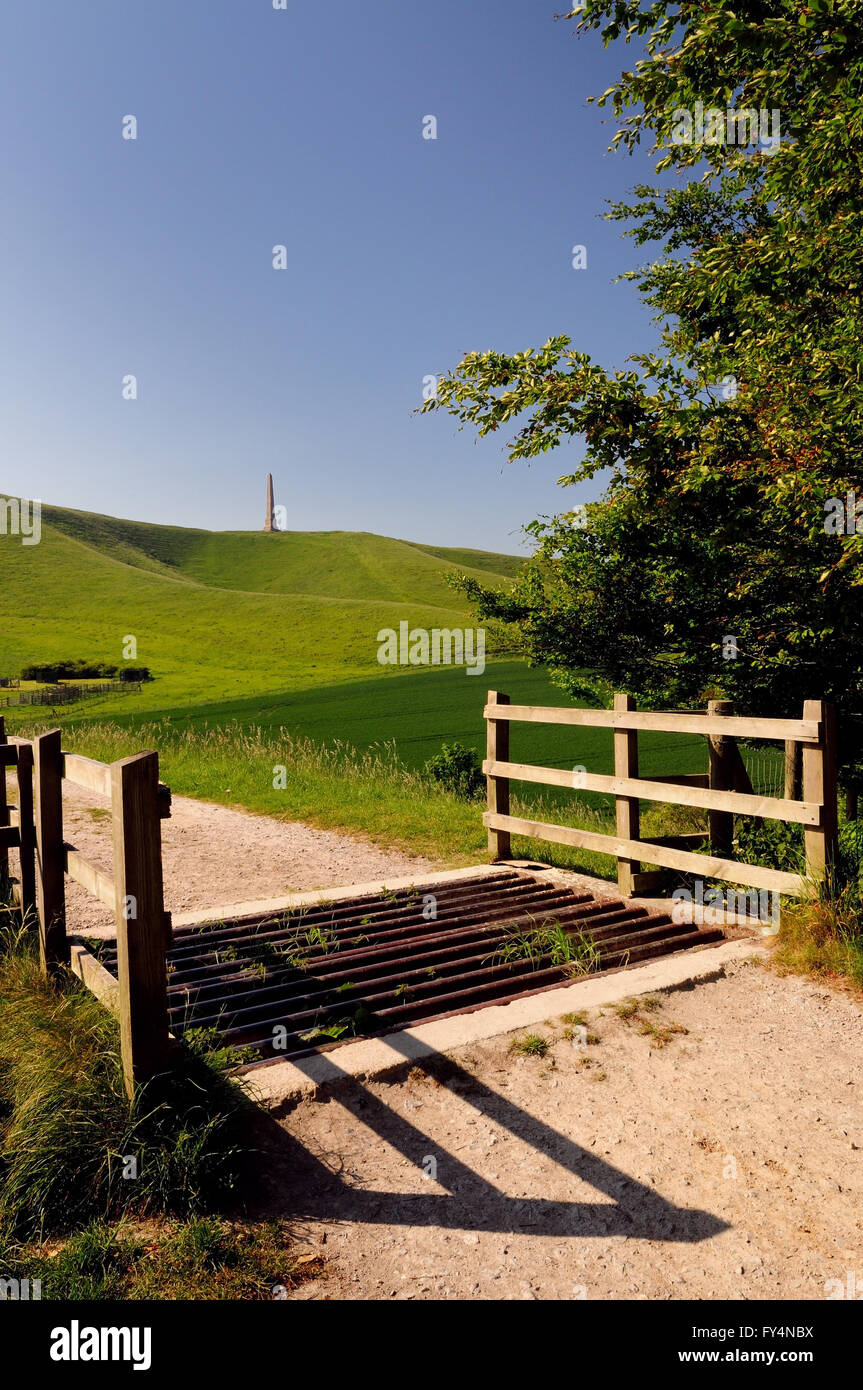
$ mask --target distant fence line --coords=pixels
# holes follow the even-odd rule
[[[106,693],[120,693],[132,691],[140,692],[142,681],[121,681],[117,680],[95,684],[79,685],[70,684],[47,687],[37,691],[19,691],[17,698],[7,697],[0,699],[0,705],[10,707],[14,705],[23,706],[54,706],[68,704],[90,696]]]

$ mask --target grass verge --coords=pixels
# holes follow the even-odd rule
[[[40,1280],[42,1298],[70,1299],[159,1298],[278,1298],[322,1269],[319,1257],[298,1252],[281,1223],[234,1224],[223,1213],[240,1210],[244,1182],[253,1159],[254,1106],[226,1080],[224,1052],[215,1051],[205,1033],[180,1054],[177,1070],[139,1089],[131,1101],[124,1092],[116,1023],[70,973],[51,984],[41,974],[33,934],[7,907],[0,920],[0,1279]]]
[[[32,933],[14,925],[14,917],[0,935],[0,1225],[15,1235],[61,1233],[96,1218],[108,1220],[126,1213],[170,1212],[190,1216],[228,1199],[237,1186],[245,1158],[242,1136],[245,1101],[200,1055],[186,1051],[184,1064],[168,1077],[156,1079],[129,1101],[124,1091],[116,1025],[112,1017],[71,975],[56,986],[42,977]]]
[[[82,724],[64,729],[64,747],[108,763],[147,747],[159,751],[161,775],[179,794],[365,837],[381,846],[427,857],[443,867],[459,867],[487,861],[487,836],[482,824],[483,801],[463,799],[400,761],[394,744],[361,751],[343,742],[328,747],[284,730],[249,729],[236,723],[209,729],[178,728],[167,719],[129,729],[113,723]],[[524,797],[516,792],[512,799],[512,814],[615,835],[614,807],[595,809],[572,796],[566,806],[539,796]],[[531,859],[540,853],[544,862],[609,879],[616,877],[615,860],[610,856],[542,842],[513,837],[513,856]],[[679,833],[700,828],[704,818],[686,808],[658,807],[645,810],[641,823],[644,836]],[[20,729],[22,736],[31,737],[31,729]]]
[[[772,957],[773,963],[781,971],[843,981],[863,992],[863,892],[859,883],[848,885],[833,901],[823,896],[809,901],[792,902],[783,906],[779,940]]]
[[[5,1276],[29,1281],[30,1297],[38,1279],[40,1297],[45,1300],[255,1300],[280,1299],[307,1280],[322,1276],[325,1262],[313,1252],[298,1250],[283,1223],[271,1222],[242,1227],[219,1218],[200,1217],[185,1221],[163,1221],[143,1226],[94,1222],[64,1241],[6,1248]]]

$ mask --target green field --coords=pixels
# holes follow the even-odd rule
[[[489,664],[483,677],[468,677],[463,670],[443,668],[302,689],[279,694],[202,704],[182,714],[169,708],[158,712],[180,728],[212,728],[234,722],[271,733],[283,728],[330,746],[343,741],[361,750],[392,744],[404,765],[419,770],[445,741],[457,741],[485,756],[485,725],[482,713],[489,687],[508,693],[515,704],[571,704],[542,670],[531,670],[518,661],[495,660]],[[594,772],[613,771],[612,733],[608,730],[522,723],[511,725],[511,760],[565,767],[582,765]],[[642,734],[638,743],[643,773],[668,771],[706,771],[706,743],[700,738],[658,734]],[[112,716],[117,723],[128,724],[119,711]]]
[[[117,662],[129,634],[137,638],[136,664],[146,664],[156,677],[138,693],[97,697],[57,710],[8,711],[8,722],[70,723],[108,718],[126,727],[154,718],[198,728],[234,722],[271,731],[283,727],[328,745],[345,741],[361,749],[392,742],[408,767],[419,768],[446,741],[457,740],[482,752],[485,737],[482,711],[488,687],[499,688],[521,703],[568,703],[544,673],[512,660],[490,658],[484,674],[469,675],[465,668],[381,667],[377,661],[377,631],[406,619],[412,626],[453,628],[473,625],[461,598],[444,580],[453,569],[505,585],[519,566],[515,557],[424,546],[362,533],[217,533],[141,523],[44,507],[42,544],[26,548],[14,537],[0,537],[2,576],[0,674],[17,675],[25,662],[76,657]],[[607,771],[611,769],[611,735],[605,731],[524,725],[513,728],[513,759]],[[643,770],[701,770],[705,759],[702,741],[658,736],[640,741]]]
[[[469,616],[443,577],[454,568],[505,583],[517,564],[514,559],[453,551],[451,558],[399,540],[356,533],[210,533],[121,521],[45,507],[41,544],[25,548],[15,536],[0,536],[0,675],[17,675],[25,663],[75,657],[112,662],[122,661],[124,639],[131,634],[138,641],[135,663],[148,666],[157,678],[137,696],[123,696],[124,713],[190,709],[199,705],[386,675],[377,662],[377,632],[406,622],[427,629],[465,626]],[[114,714],[116,698],[88,702],[87,714]]]
[[[504,655],[490,656],[484,674],[469,675],[464,667],[382,667],[377,660],[379,630],[407,621],[414,628],[474,626],[462,598],[445,580],[455,570],[505,586],[520,566],[517,557],[428,546],[364,533],[217,533],[141,523],[45,507],[41,544],[25,548],[16,537],[0,535],[0,675],[17,676],[25,663],[75,658],[122,662],[124,640],[134,635],[138,647],[131,664],[148,666],[155,678],[138,692],[96,696],[62,708],[5,709],[9,730],[65,725],[67,745],[99,750],[106,720],[116,731],[108,741],[127,752],[144,738],[160,747],[181,791],[351,828],[370,828],[362,813],[362,777],[353,776],[353,797],[344,799],[340,822],[337,772],[310,775],[316,759],[307,757],[294,795],[278,800],[261,785],[262,772],[240,792],[240,775],[231,777],[228,745],[221,747],[218,773],[193,767],[209,745],[197,737],[180,758],[175,736],[229,728],[251,732],[271,750],[291,737],[328,749],[387,750],[386,761],[419,771],[444,742],[457,741],[484,754],[483,708],[489,687],[505,691],[515,703],[567,704],[545,673]],[[606,730],[523,724],[512,727],[511,760],[600,772],[612,771],[612,735]],[[381,784],[373,833],[380,839],[455,854],[453,834],[427,837],[415,784],[388,832],[385,800],[395,786],[387,776]],[[707,762],[704,739],[642,734],[638,746],[642,773],[704,771]],[[544,802],[562,820],[579,813],[572,793],[548,790]],[[609,798],[579,794],[588,807],[611,809]],[[539,788],[523,787],[527,805],[535,803]]]

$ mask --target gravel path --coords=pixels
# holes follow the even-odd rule
[[[433,1079],[416,1072],[401,1082],[352,1083],[301,1103],[280,1124],[279,1158],[273,1157],[269,1209],[290,1216],[302,1241],[331,1260],[329,1278],[297,1290],[297,1299],[823,1299],[852,1271],[863,1288],[863,1033],[860,1003],[844,994],[748,962],[730,967],[723,979],[662,995],[661,1007],[647,1019],[680,1025],[664,1046],[611,1009],[588,1020],[597,1041],[582,1049],[565,1040],[559,1021],[537,1031],[554,1040],[546,1058],[513,1056],[505,1036],[452,1055],[450,1068]]]
[[[420,857],[385,850],[359,838],[174,795],[171,819],[162,822],[165,908],[177,913],[243,901],[276,897],[286,893],[417,874],[439,867]],[[112,872],[111,824],[107,808],[93,793],[64,787],[64,837],[108,873]],[[70,933],[102,934],[113,931],[112,914],[82,888],[67,880],[67,914]]]

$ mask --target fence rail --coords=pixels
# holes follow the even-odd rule
[[[484,713],[487,724],[487,757],[482,766],[487,778],[487,810],[483,819],[489,833],[489,849],[495,859],[511,858],[511,835],[516,834],[608,854],[618,859],[618,885],[625,897],[646,889],[654,876],[639,872],[642,862],[799,897],[810,883],[828,877],[837,855],[838,825],[834,710],[825,701],[806,701],[801,720],[734,716],[727,702],[711,701],[705,713],[637,711],[631,696],[616,694],[612,711],[512,705],[503,692],[490,691]],[[509,760],[509,725],[516,721],[610,728],[613,734],[615,775],[534,766]],[[614,795],[617,835],[526,819],[510,815],[510,780]],[[804,833],[805,874],[793,874],[732,859],[733,816],[743,815],[801,825]],[[802,797],[755,795],[735,741],[739,738],[773,739],[786,745],[802,745]],[[645,779],[638,774],[638,732],[703,733],[708,741],[709,773]],[[651,841],[640,838],[640,800],[704,809],[708,812],[711,855],[693,853],[686,844],[709,838],[705,835],[666,837]]]
[[[20,867],[17,888],[18,900],[25,911],[35,912],[36,904],[35,861],[35,830],[33,810],[32,750],[29,745],[10,745],[7,741],[4,720],[0,716],[0,880],[9,881],[9,848],[18,849]],[[17,788],[17,802],[14,806],[7,805],[6,776],[9,768],[14,768]]]
[[[60,730],[49,731],[31,740],[9,745],[0,716],[0,848],[0,876],[9,879],[8,849],[18,849],[19,875],[13,893],[23,912],[36,912],[41,960],[45,974],[55,974],[66,965],[117,1015],[120,1028],[122,1061],[127,1092],[167,1068],[171,1042],[168,1024],[166,955],[171,933],[170,915],[164,911],[160,822],[171,815],[171,792],[158,778],[158,754],[146,752],[108,764],[62,751]],[[63,788],[71,784],[108,799],[111,803],[113,874],[109,874],[63,839]],[[80,941],[67,934],[65,881],[67,876],[113,910],[117,935],[118,979],[112,977]],[[17,769],[17,806],[7,806],[5,768]]]
[[[661,712],[618,709],[602,710],[582,708],[523,706],[508,704],[505,717],[499,713],[499,692],[488,692],[498,695],[498,703],[490,700],[483,711],[486,719],[505,719],[509,721],[577,725],[629,730],[650,730],[662,732],[687,733],[733,737],[785,740],[814,744],[819,742],[819,722],[815,719],[792,720],[677,712]]]

